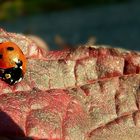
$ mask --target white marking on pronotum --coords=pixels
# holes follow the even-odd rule
[[[23,79],[21,77],[17,82],[19,82]]]
[[[22,66],[20,66],[20,69],[22,69]]]
[[[13,84],[15,84],[19,81],[15,81],[15,83]]]
[[[19,80],[15,81],[15,84],[21,81],[22,79],[21,77]]]
[[[12,78],[11,77],[11,74],[5,74],[5,78],[8,79]]]

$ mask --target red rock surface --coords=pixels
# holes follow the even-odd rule
[[[32,41],[21,34],[8,33],[0,29],[0,39],[6,40],[10,40],[18,44],[26,55],[28,62],[27,71],[24,79],[19,83],[13,86],[8,85],[0,80],[0,135],[13,139],[27,139],[31,138],[35,140],[112,140],[133,140],[140,139],[140,111],[139,113],[140,99],[140,54],[137,52],[132,52],[119,49],[93,46],[86,46],[80,47],[74,50],[54,51],[47,52],[39,47]]]

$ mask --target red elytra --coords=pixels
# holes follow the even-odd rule
[[[0,67],[1,69],[5,69],[9,68],[16,67],[16,63],[15,62],[19,60],[22,61],[22,66],[23,76],[25,73],[26,69],[26,65],[27,61],[26,63],[26,58],[25,56],[19,47],[15,43],[11,42],[2,42],[4,43],[0,43]]]

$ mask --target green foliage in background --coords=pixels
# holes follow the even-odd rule
[[[0,19],[11,19],[16,16],[21,15],[23,10],[23,4],[24,4],[23,0],[10,0],[12,1],[8,0],[10,1],[4,0],[2,1],[0,1]]]
[[[63,10],[72,8],[77,7],[89,5],[98,5],[107,4],[118,3],[127,1],[131,1],[129,0],[0,0],[0,20],[14,19],[16,17],[22,15],[28,15],[42,12],[51,11]]]

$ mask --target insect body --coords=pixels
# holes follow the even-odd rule
[[[3,42],[1,43],[0,44],[0,76],[2,79],[3,80],[7,83],[11,85],[21,81],[25,73],[26,69],[26,60],[25,56],[21,50],[15,43],[11,42]]]

